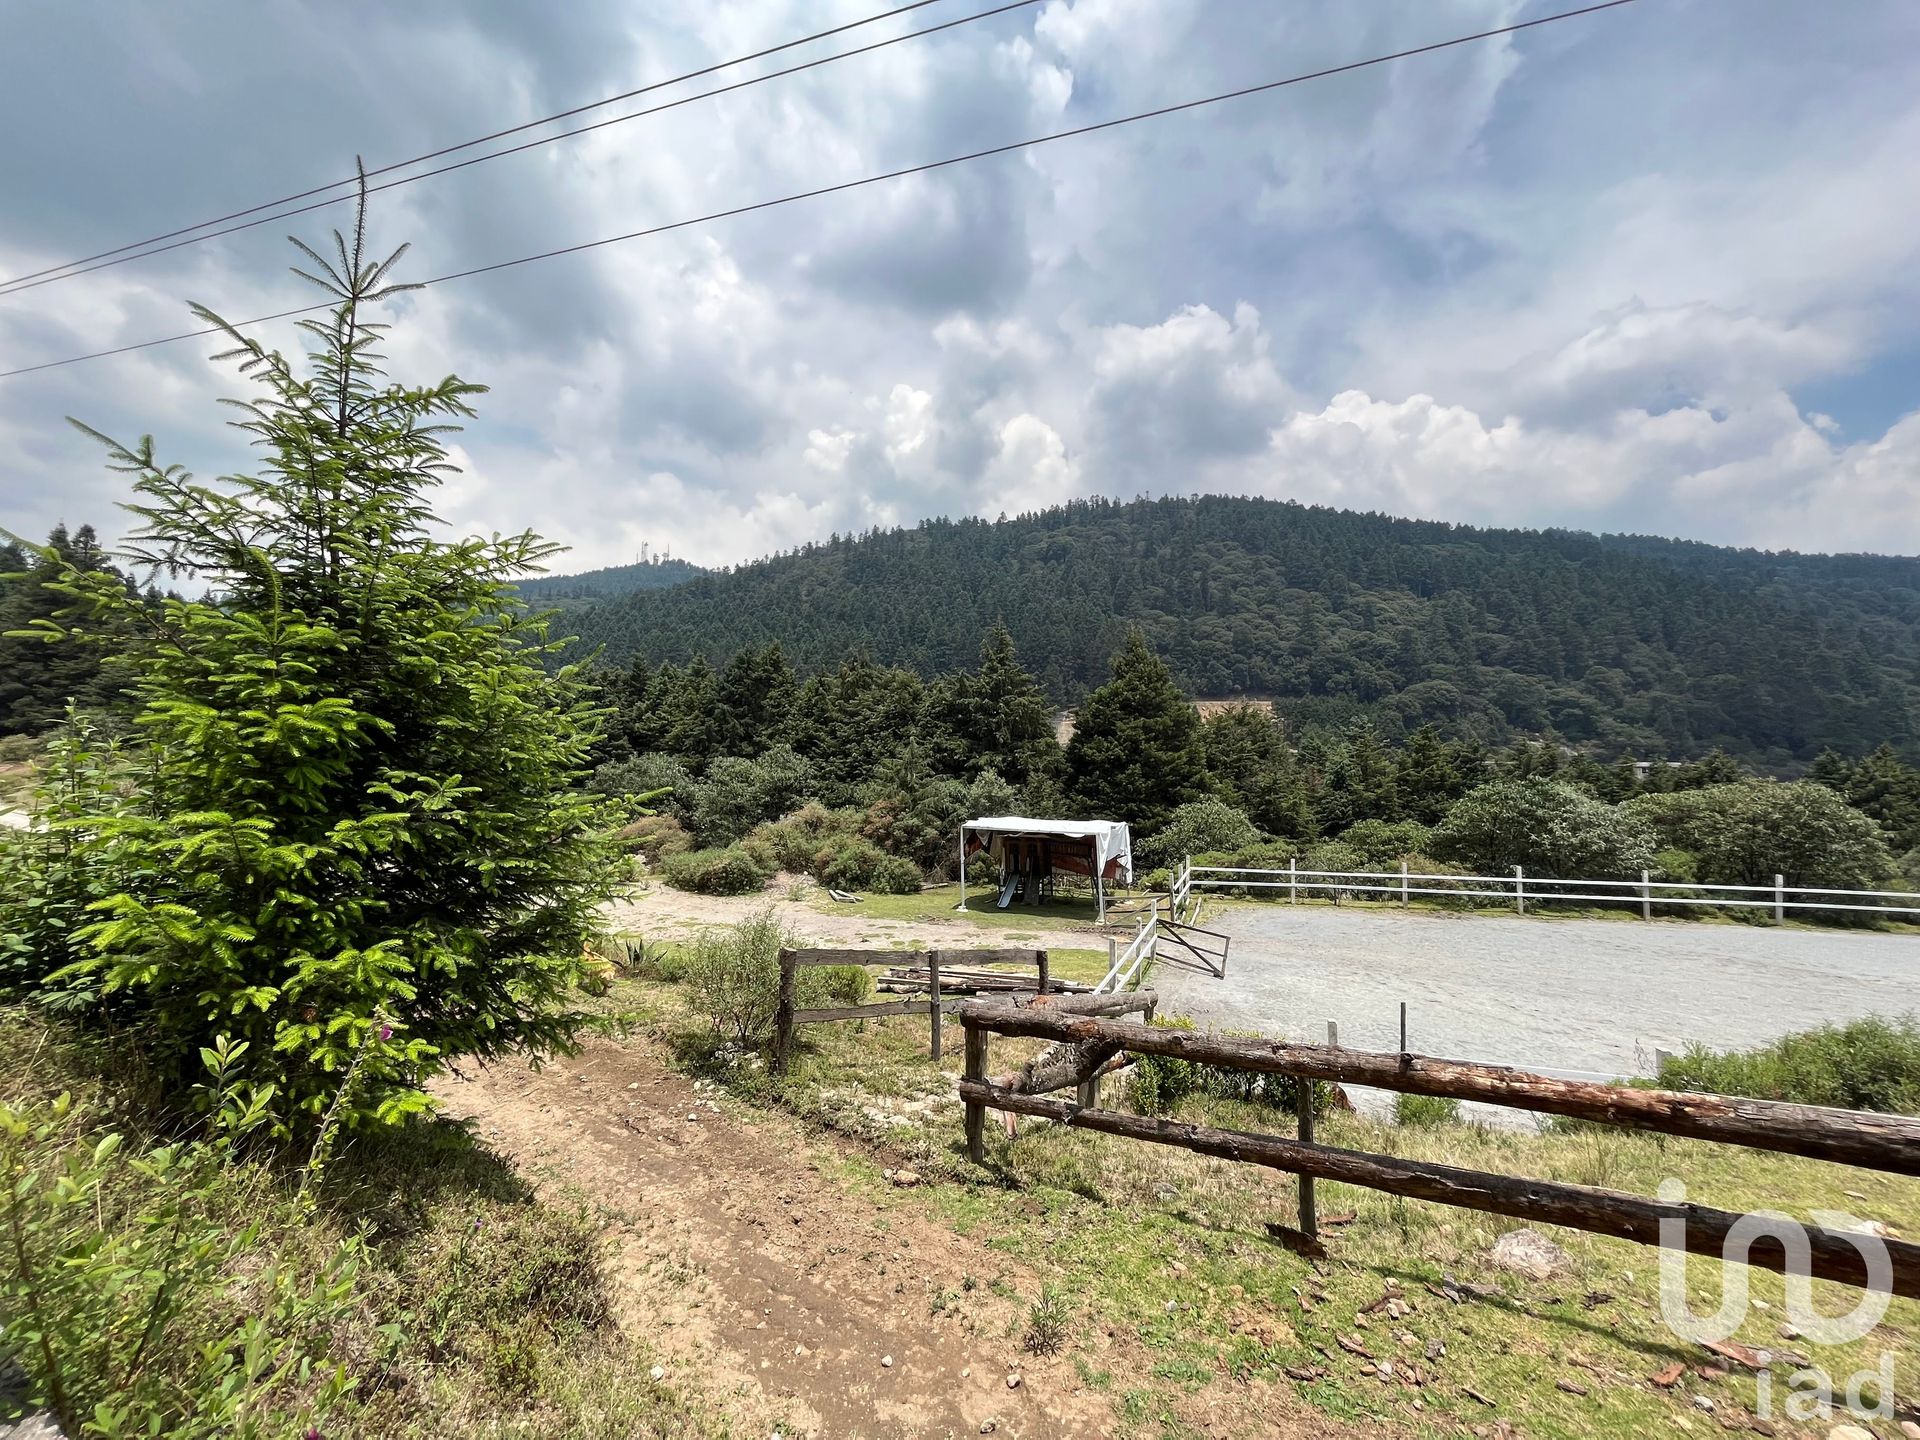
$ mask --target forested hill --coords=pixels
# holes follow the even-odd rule
[[[877,660],[935,674],[968,666],[989,623],[1004,618],[1024,660],[1059,702],[1071,704],[1101,681],[1128,624],[1138,624],[1192,694],[1272,696],[1300,719],[1336,721],[1364,712],[1389,733],[1427,722],[1489,740],[1512,732],[1549,733],[1611,753],[1693,755],[1717,745],[1755,762],[1788,767],[1829,745],[1856,754],[1884,740],[1913,754],[1920,728],[1920,559],[1773,554],[1638,537],[1483,529],[1234,497],[1124,502],[1084,501],[1009,521],[943,520],[819,544],[658,591],[621,596],[575,616],[585,641],[604,646],[608,660],[723,660],[742,646],[778,641],[801,671],[831,667],[862,646]]]
[[[667,588],[706,574],[705,570],[684,560],[662,557],[570,575],[541,576],[522,582],[518,588],[531,599],[543,605],[564,605],[609,599],[630,593]]]

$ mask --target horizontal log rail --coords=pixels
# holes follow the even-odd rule
[[[976,1080],[962,1080],[959,1093],[968,1104],[969,1140],[975,1137],[974,1115],[988,1108],[1051,1119],[1070,1126],[1187,1149],[1194,1152],[1434,1202],[1597,1233],[1656,1246],[1665,1244],[1661,1221],[1682,1232],[1686,1251],[1716,1258],[1727,1256],[1726,1243],[1743,1216],[1709,1207],[1561,1183],[1494,1175],[1455,1167],[1370,1154],[1280,1137],[1195,1125],[1082,1106]],[[1860,1236],[1809,1225],[1807,1273],[1819,1278],[1862,1287],[1871,1281]],[[1883,1238],[1892,1271],[1892,1294],[1920,1299],[1920,1244]],[[1791,1259],[1776,1237],[1762,1236],[1744,1250],[1746,1264],[1785,1272]],[[985,1030],[968,1019],[968,1053]]]
[[[1047,950],[998,948],[957,951],[908,952],[845,948],[783,948],[778,955],[779,976],[774,1019],[773,1072],[782,1075],[789,1067],[796,1030],[800,1025],[911,1014],[926,1014],[930,1029],[930,1056],[936,1061],[941,1057],[943,1042],[942,1017],[956,1010],[960,998],[942,994],[942,975],[951,959],[955,971],[978,976],[980,966],[1014,964],[1035,969],[1034,994],[1047,997],[1050,987],[1050,964]],[[802,968],[876,965],[895,966],[911,958],[925,965],[924,998],[841,1006],[799,1008],[796,1003],[796,976]]]
[[[980,1023],[999,1033],[1065,1042],[1114,1041],[1130,1052],[1162,1055],[1241,1070],[1500,1105],[1627,1128],[1740,1145],[1910,1176],[1920,1176],[1920,1118],[1698,1093],[1643,1089],[1558,1078],[1503,1066],[1252,1038],[1225,1037],[1035,1008],[986,1010],[975,1001],[957,1011],[964,1024]]]

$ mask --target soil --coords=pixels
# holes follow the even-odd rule
[[[632,892],[607,908],[609,923],[617,930],[660,939],[684,938],[701,929],[732,924],[771,906],[786,927],[807,941],[818,944],[925,946],[931,948],[987,948],[1012,945],[1054,949],[1101,949],[1110,934],[1125,939],[1136,923],[1132,916],[1105,930],[1089,925],[1046,925],[1030,913],[1013,914],[1002,925],[982,924],[960,918],[903,920],[870,916],[851,910],[817,908],[813,901],[788,898],[793,877],[779,876],[759,895],[728,897],[689,894],[657,885]]]
[[[1116,1417],[1107,1396],[1082,1384],[1080,1374],[1107,1371],[1118,1390],[1152,1388],[1157,1408],[1197,1436],[1293,1440],[1403,1434],[1397,1425],[1348,1426],[1314,1409],[1287,1387],[1266,1383],[1159,1386],[1151,1377],[1156,1358],[1127,1333],[1080,1320],[1061,1355],[1026,1354],[1022,1344],[1041,1281],[1031,1263],[952,1230],[925,1211],[910,1188],[849,1178],[843,1154],[788,1116],[746,1109],[670,1069],[653,1041],[591,1041],[579,1056],[535,1070],[508,1066],[445,1081],[438,1089],[447,1108],[542,1187],[581,1194],[606,1213],[619,1323],[660,1355],[666,1382],[698,1396],[739,1435],[842,1437],[1098,1437],[1114,1434]]]
[[[669,1382],[703,1395],[747,1435],[890,1437],[996,1434],[1012,1437],[1077,1437],[1109,1434],[1114,1420],[1106,1398],[1081,1386],[1069,1359],[1027,1356],[1020,1345],[1038,1282],[1017,1263],[920,1215],[890,1189],[864,1196],[823,1172],[839,1161],[777,1115],[752,1123],[664,1065],[648,1044],[598,1041],[573,1059],[540,1070],[500,1069],[444,1084],[442,1094],[450,1113],[471,1120],[482,1139],[515,1158],[523,1172],[579,1190],[612,1211],[613,1264],[622,1324],[661,1353]]]

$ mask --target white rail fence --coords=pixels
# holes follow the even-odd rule
[[[1428,874],[1409,871],[1404,862],[1398,871],[1326,871],[1301,868],[1291,861],[1287,869],[1192,865],[1189,860],[1174,883],[1174,894],[1190,895],[1195,888],[1284,891],[1292,904],[1303,898],[1368,895],[1408,902],[1414,895],[1512,903],[1521,915],[1530,903],[1575,902],[1638,906],[1643,919],[1652,920],[1654,906],[1703,906],[1770,910],[1776,922],[1796,911],[1869,913],[1891,917],[1920,917],[1920,893],[1789,885],[1783,875],[1775,875],[1772,885],[1722,885],[1661,880],[1644,871],[1638,880],[1528,877],[1519,865],[1505,876]]]

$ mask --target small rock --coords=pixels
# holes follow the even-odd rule
[[[1715,1402],[1706,1396],[1695,1395],[1692,1402],[1696,1408],[1706,1413],[1711,1413],[1716,1409]]]
[[[993,1420],[989,1419],[980,1423],[979,1430],[979,1434],[993,1434],[997,1429],[997,1423]]]
[[[960,1373],[962,1378],[968,1378],[970,1375],[970,1367],[963,1367]]]
[[[1426,1358],[1430,1361],[1436,1361],[1444,1357],[1447,1352],[1444,1342],[1436,1338],[1429,1341],[1426,1350]]]
[[[796,1344],[793,1352],[795,1356],[802,1357],[811,1353],[808,1348],[803,1344]]]
[[[889,1354],[882,1357],[880,1363],[883,1368],[891,1368],[893,1365],[893,1357]]]
[[[1862,1427],[1850,1424],[1840,1424],[1827,1431],[1827,1440],[1875,1440],[1871,1433]]]
[[[1802,1338],[1802,1332],[1791,1323],[1782,1323],[1778,1328],[1777,1332],[1780,1338],[1787,1340],[1793,1340]]]
[[[1394,1364],[1389,1360],[1382,1360],[1377,1363],[1377,1372],[1380,1378],[1390,1381],[1395,1378]]]
[[[890,1177],[893,1184],[900,1187],[910,1187],[920,1184],[921,1178],[917,1172],[905,1168],[892,1171]]]
[[[650,1379],[655,1382],[659,1382],[663,1380],[665,1376],[665,1371],[663,1367],[656,1365],[649,1370]]]
[[[687,1122],[697,1122],[699,1118],[698,1113],[690,1112],[685,1117]]]
[[[1022,1383],[1022,1377],[1017,1373],[1010,1373],[1006,1378],[1006,1385],[1009,1390],[1013,1390],[1019,1388]]]
[[[1535,1230],[1523,1228],[1503,1234],[1488,1253],[1492,1263],[1500,1268],[1538,1280],[1571,1270],[1571,1263],[1565,1251],[1557,1244]]]

